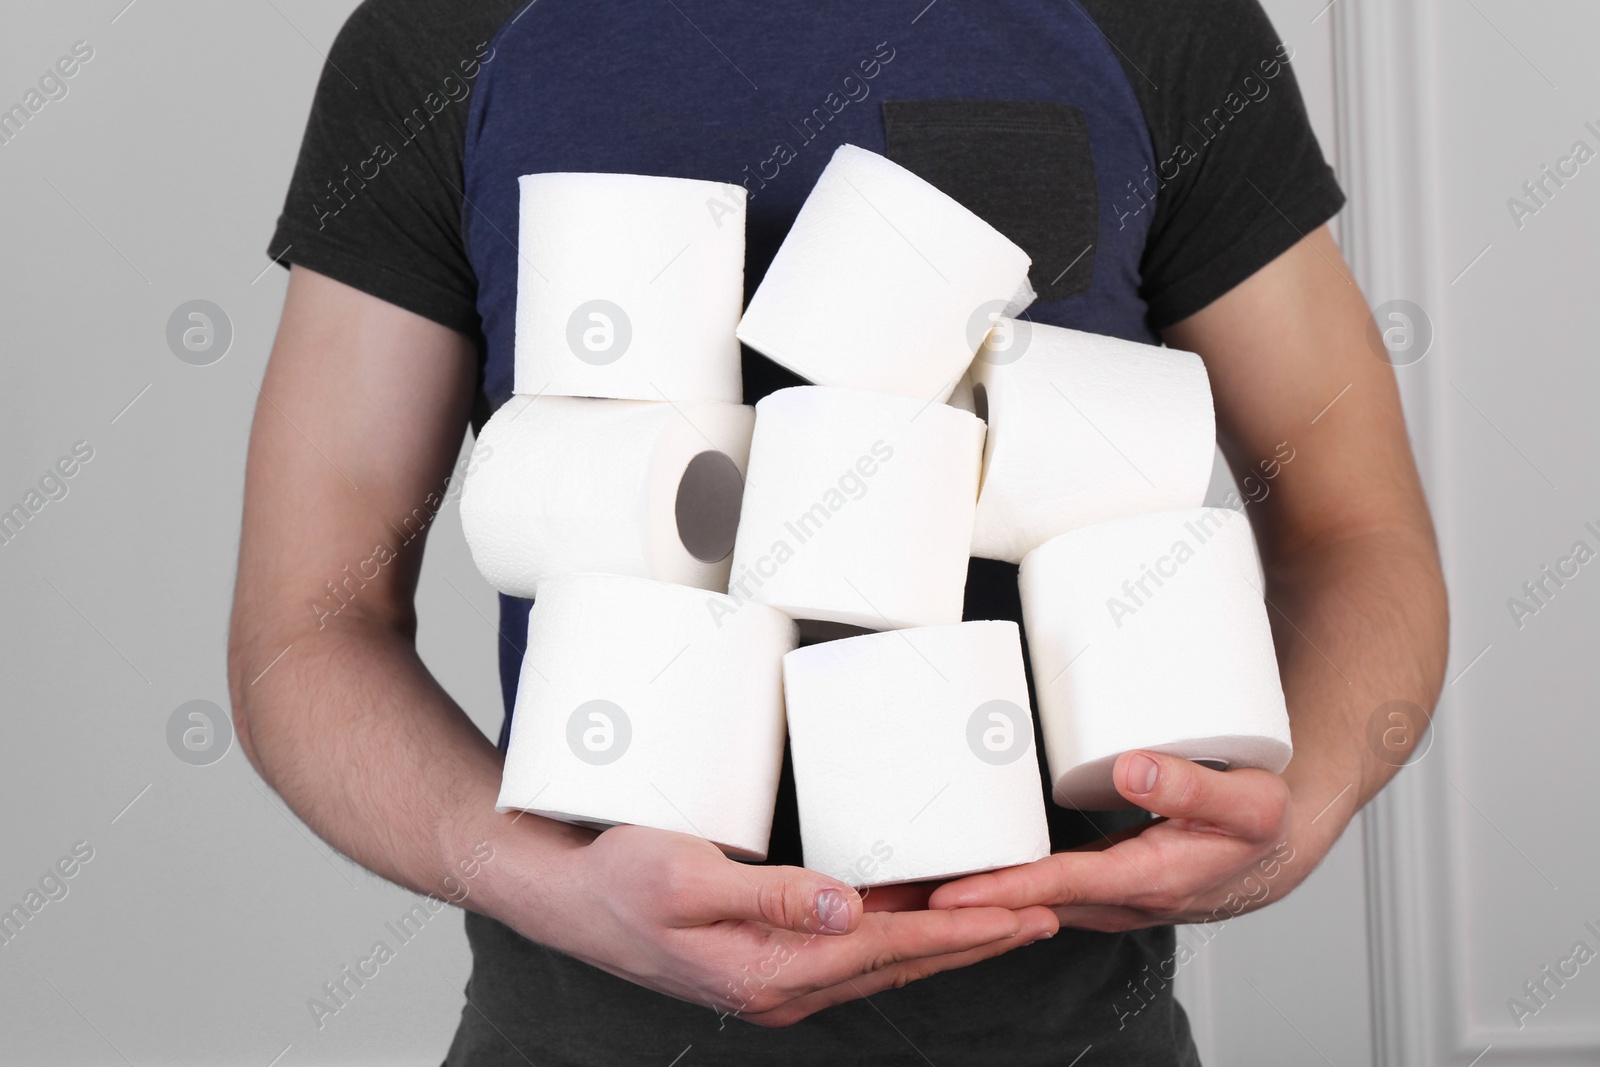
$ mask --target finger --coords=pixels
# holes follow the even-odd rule
[[[1119,932],[1178,923],[1216,923],[1256,909],[1260,905],[1252,901],[1237,907],[1219,906],[1208,912],[1201,907],[1193,907],[1177,913],[1143,908],[1096,905],[1075,905],[1052,908],[1063,928],[1074,928],[1105,932]]]
[[[787,989],[802,994],[829,987],[898,963],[969,951],[999,941],[1031,940],[1043,930],[1053,931],[1058,924],[1048,908],[1032,908],[1022,912],[1001,908],[973,908],[933,911],[867,913],[856,930],[844,937],[813,939],[796,949],[783,982]]]
[[[746,920],[807,934],[841,935],[855,929],[864,910],[862,899],[854,889],[838,880],[804,868],[784,866],[755,866],[722,861],[706,863],[688,863],[664,875],[671,885],[662,891],[670,895],[669,911],[681,926],[701,925],[722,920]]]
[[[1142,909],[1101,905],[1071,905],[1052,909],[1062,927],[1108,933],[1116,933],[1170,924],[1173,920]]]
[[[885,911],[926,911],[929,896],[938,883],[923,882],[867,888],[862,894],[866,912]]]
[[[1152,752],[1136,751],[1122,754],[1114,765],[1113,780],[1120,794],[1138,807],[1172,819],[1185,819],[1209,823],[1227,833],[1257,841],[1279,834],[1287,818],[1289,799],[1288,787],[1279,776],[1260,769],[1214,770],[1187,759]]]
[[[1120,904],[1158,889],[1155,879],[1128,856],[1125,844],[1099,851],[1056,853],[1031,863],[966,877],[941,886],[930,896],[930,909],[984,907],[1018,908],[1039,904],[1055,906],[1083,903]]]
[[[1047,909],[1026,909],[1018,935],[960,951],[896,962],[868,973],[855,976],[796,998],[774,1009],[757,1014],[746,1013],[743,1017],[748,1021],[764,1026],[787,1026],[827,1007],[872,995],[887,989],[900,987],[945,971],[957,969],[1025,947],[1039,940],[1053,936],[1059,926]]]

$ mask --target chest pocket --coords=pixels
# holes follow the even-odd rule
[[[1033,261],[1029,279],[1041,303],[1087,291],[1092,280],[1099,219],[1096,178],[1083,111],[1072,104],[1043,101],[947,100],[901,100],[882,103],[887,156],[963,204],[1026,251]]]

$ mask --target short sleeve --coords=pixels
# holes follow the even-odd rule
[[[331,47],[312,104],[298,158],[268,254],[283,265],[299,264],[477,339],[481,334],[475,303],[475,281],[464,247],[461,220],[463,148],[471,98],[483,66],[492,60],[491,37],[515,6],[510,0],[441,4],[424,0],[366,0],[351,15]]]
[[[1293,48],[1279,38],[1257,0],[1088,0],[1090,11],[1119,56],[1144,113],[1157,167],[1134,183],[1145,198],[1153,193],[1154,215],[1141,264],[1142,291],[1154,328],[1161,329],[1197,312],[1256,272],[1342,209],[1344,197],[1314,135],[1292,68]]]

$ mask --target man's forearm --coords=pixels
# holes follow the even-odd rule
[[[1363,533],[1303,549],[1290,558],[1268,559],[1266,593],[1294,739],[1294,757],[1284,775],[1300,807],[1309,807],[1302,832],[1333,840],[1348,822],[1392,777],[1411,749],[1374,749],[1368,724],[1381,705],[1403,699],[1430,713],[1442,685],[1448,642],[1445,591],[1430,530]],[[1410,745],[1416,745],[1420,728],[1411,734]]]
[[[506,832],[513,817],[494,813],[502,758],[424,667],[409,639],[386,623],[355,617],[278,641],[237,636],[230,657],[235,715],[243,748],[263,777],[322,838],[366,868],[415,891],[453,898],[450,887],[460,883],[459,864],[473,856],[473,848]],[[545,840],[553,852],[572,845],[572,835],[556,824],[529,816],[515,830],[521,848]],[[257,674],[285,643],[291,650],[252,684]],[[482,910],[487,902],[479,899],[467,905]]]

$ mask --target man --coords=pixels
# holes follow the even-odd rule
[[[832,0],[797,6],[639,0],[596,6],[567,0],[367,0],[332,47],[272,253],[294,268],[252,435],[230,662],[238,734],[259,771],[322,837],[364,866],[414,890],[462,900],[476,963],[450,1065],[672,1063],[716,1064],[1069,1063],[1195,1064],[1194,1047],[1169,983],[1173,923],[1224,917],[1278,898],[1302,881],[1394,770],[1365,740],[1370,714],[1392,699],[1432,708],[1445,660],[1445,601],[1436,552],[1389,365],[1369,346],[1367,307],[1325,225],[1343,201],[1308,126],[1283,45],[1253,0],[944,3],[888,11]],[[601,833],[493,811],[502,760],[417,659],[413,599],[423,540],[469,421],[476,428],[510,395],[515,287],[518,175],[538,171],[620,171],[725,180],[747,188],[748,281],[752,290],[833,148],[847,142],[889,154],[962,200],[1031,253],[1035,320],[1195,350],[1209,366],[1222,446],[1236,475],[1270,491],[1249,493],[1297,752],[1287,772],[1215,771],[1172,757],[1130,752],[1115,767],[1122,795],[1165,820],[1137,824],[1050,808],[1053,857],[1008,871],[868,896],[800,867],[791,778],[785,775],[769,865],[738,865],[698,838],[627,826]],[[973,561],[966,617],[1018,619],[1014,567]],[[502,599],[500,660],[509,716],[528,603]],[[747,401],[796,380],[756,354],[745,353]]]

